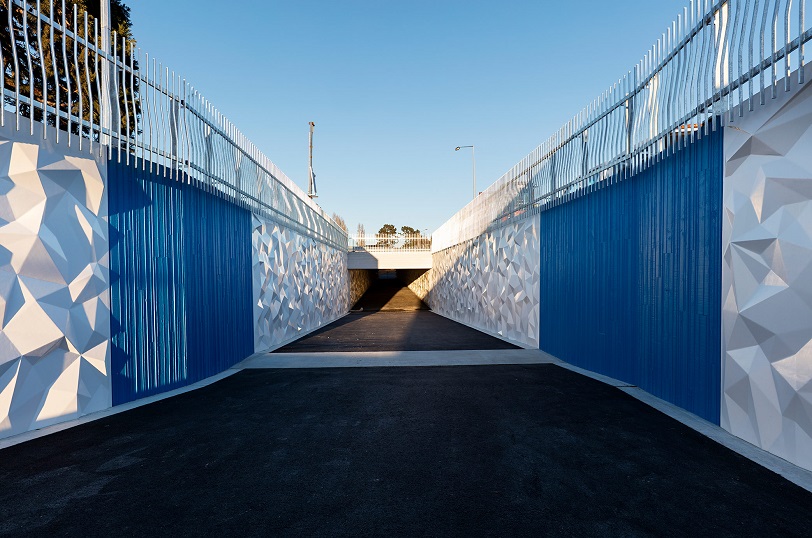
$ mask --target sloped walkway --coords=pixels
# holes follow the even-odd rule
[[[370,352],[391,351],[421,351],[519,349],[514,345],[433,313],[414,293],[396,280],[377,280],[352,309],[351,313],[335,322],[277,350],[276,353]]]
[[[685,536],[807,536],[812,524],[812,494],[649,406],[624,391],[569,370],[537,350],[523,350],[425,311],[407,294],[377,289],[365,305],[379,309],[351,315],[290,346],[301,352],[261,354],[244,361],[233,375],[209,386],[0,450],[0,535],[5,536]]]
[[[806,536],[812,525],[812,495],[616,389],[554,365],[245,370],[208,387],[0,451],[0,534],[40,536],[431,536]]]

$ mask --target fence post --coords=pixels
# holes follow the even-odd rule
[[[110,43],[111,26],[110,7],[110,0],[100,0],[100,14],[102,61],[101,72],[101,87],[99,119],[100,127],[100,144],[110,146],[112,139],[112,128],[113,124],[112,111],[112,99],[116,92],[111,83],[111,72],[116,66],[109,61],[109,56],[111,48]]]
[[[628,98],[625,103],[625,121],[626,123],[625,128],[626,134],[625,139],[626,151],[625,150],[626,156],[631,155],[632,149],[632,128],[634,116],[633,98]]]

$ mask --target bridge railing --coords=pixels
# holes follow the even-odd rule
[[[348,241],[349,247],[349,251],[357,252],[362,251],[379,252],[384,251],[431,251],[432,237],[419,234],[375,234],[373,235],[350,235]]]
[[[805,19],[805,0],[691,0],[638,64],[539,146],[433,233],[435,251],[450,247],[514,220],[528,216],[585,191],[588,186],[639,172],[655,161],[715,129],[722,122],[734,122],[746,109],[753,110],[755,95],[760,104],[789,89],[791,71],[801,85],[804,81],[805,44],[812,38],[812,33]]]
[[[11,121],[19,131],[22,119],[27,118],[30,132],[93,151],[103,147],[116,162],[156,172],[179,181],[196,182],[200,188],[226,196],[256,213],[273,219],[288,227],[342,249],[347,245],[346,235],[315,202],[311,199],[186,80],[138,48],[128,37],[102,31],[99,21],[62,0],[0,0],[0,64],[3,104],[0,108],[0,125]]]

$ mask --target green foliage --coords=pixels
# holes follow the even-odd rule
[[[95,55],[89,48],[85,62],[85,49],[80,40],[74,55],[74,40],[55,29],[52,43],[50,29],[47,23],[41,21],[42,33],[37,35],[37,18],[31,9],[37,5],[31,2],[26,13],[18,5],[12,8],[12,28],[9,27],[9,0],[0,0],[0,46],[3,58],[2,80],[6,88],[14,88],[15,78],[19,80],[21,95],[27,97],[33,93],[34,101],[40,103],[45,100],[49,107],[81,117],[87,122],[98,123],[101,106],[99,100],[100,89],[99,75]],[[60,0],[50,2],[46,0],[41,3],[42,14],[55,20],[60,27],[64,18],[66,28],[92,44],[101,45],[101,36],[97,34],[94,23],[100,14],[100,0],[79,0],[65,2],[65,14]],[[120,0],[111,0],[111,53],[115,50],[119,59],[127,54],[127,62],[136,42],[132,39],[130,8]],[[121,131],[126,133],[128,121],[131,133],[136,130],[140,113],[137,107],[138,77],[134,77],[133,87],[125,89],[122,84],[119,96]],[[20,102],[20,114],[42,122],[42,110],[34,106],[33,115],[30,104]],[[48,113],[47,124],[57,125],[56,114]],[[5,96],[6,105],[15,106],[15,97]],[[30,55],[26,55],[25,40],[27,28]],[[79,127],[74,121],[71,132],[79,134]],[[127,38],[126,50],[122,50],[121,37]],[[59,124],[60,130],[67,127],[64,118]],[[77,6],[77,17],[74,23],[73,5]],[[87,12],[87,31],[85,31],[85,12]],[[82,130],[89,137],[88,127]],[[13,59],[16,51],[17,63]],[[31,69],[27,63],[30,57]],[[117,42],[113,45],[114,34]],[[136,61],[133,68],[138,69]]]

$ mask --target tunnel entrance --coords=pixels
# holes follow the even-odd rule
[[[352,312],[395,311],[431,310],[408,286],[396,270],[379,270],[366,291],[351,309]]]
[[[360,298],[356,301],[348,315],[290,344],[278,349],[274,353],[319,353],[342,352],[474,350],[517,349],[514,345],[431,312],[428,306],[407,285],[414,281],[418,273],[395,270],[370,271],[369,286]]]

